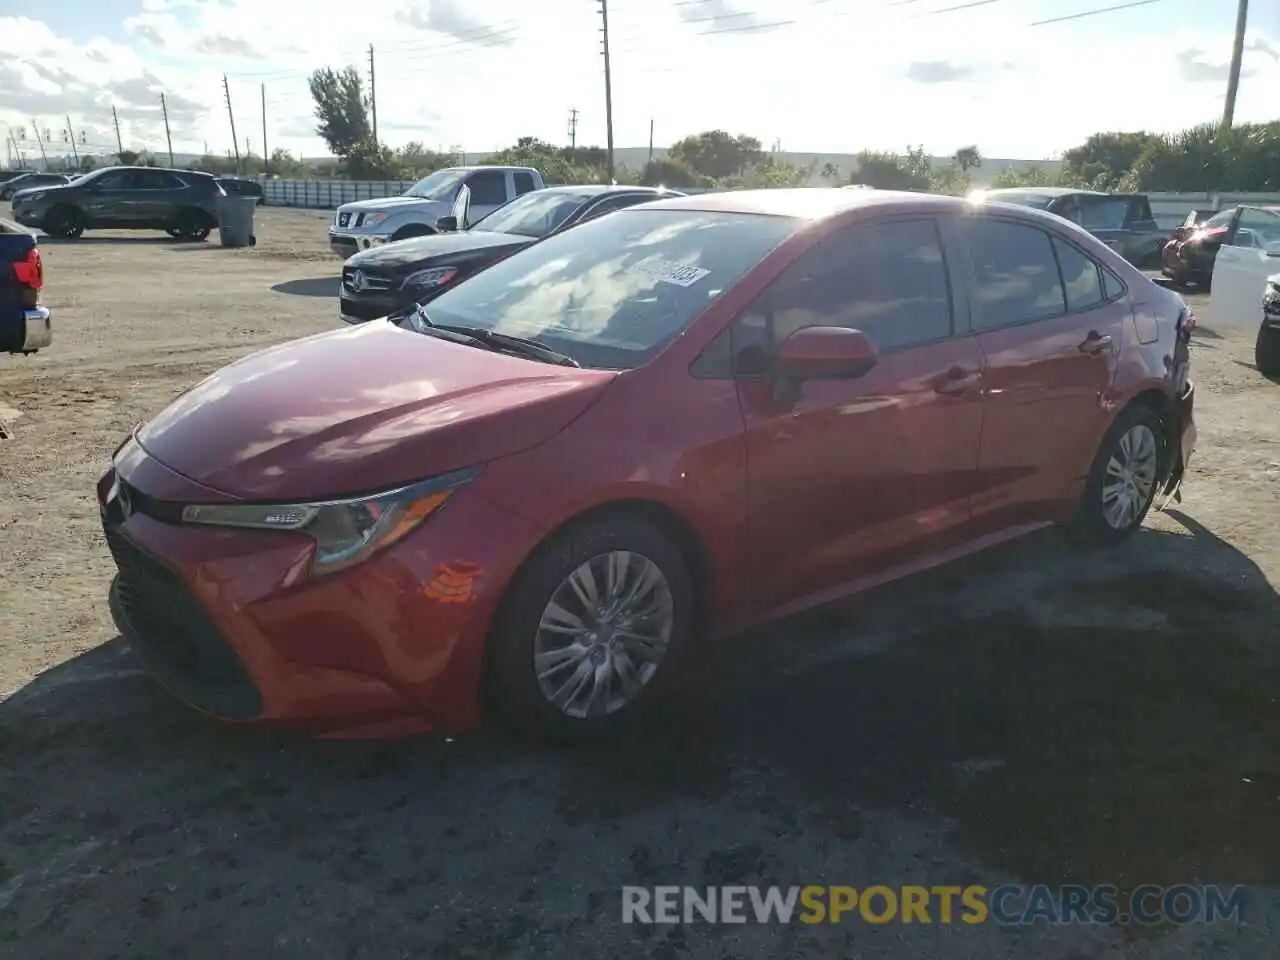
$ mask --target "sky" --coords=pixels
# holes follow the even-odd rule
[[[936,156],[973,144],[987,157],[1048,160],[1102,130],[1173,131],[1221,117],[1236,11],[1235,0],[1152,0],[1143,6],[1057,23],[1042,22],[1117,5],[1121,0],[608,0],[615,143],[619,148],[647,145],[651,122],[658,147],[707,128],[751,135],[789,151],[847,153],[920,145]],[[568,144],[570,110],[577,109],[577,144],[605,145],[607,116],[598,0],[203,0],[0,0],[0,136],[12,131],[28,158],[38,155],[37,122],[59,144],[69,122],[84,152],[115,152],[114,105],[124,147],[164,152],[163,93],[176,152],[228,152],[233,144],[225,94],[229,93],[239,147],[261,154],[264,128],[268,146],[311,157],[327,153],[316,133],[306,79],[316,67],[355,65],[368,73],[368,45],[373,45],[379,136],[394,147],[415,140],[430,148],[490,152],[527,135]],[[1236,121],[1280,120],[1280,0],[1252,0]]]

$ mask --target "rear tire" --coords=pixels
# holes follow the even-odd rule
[[[695,608],[691,573],[679,548],[660,529],[640,518],[621,514],[601,518],[566,530],[538,548],[510,586],[490,636],[486,669],[487,700],[519,735],[541,742],[573,742],[611,735],[635,721],[673,682],[693,636]]]
[[[46,215],[44,227],[45,232],[53,236],[68,239],[75,239],[81,237],[84,231],[84,220],[82,214],[76,208],[64,205],[55,207]]]
[[[1164,426],[1158,414],[1146,404],[1134,403],[1120,412],[1106,433],[1091,467],[1076,515],[1068,529],[1073,540],[1088,546],[1109,546],[1117,544],[1130,537],[1140,528],[1158,493],[1160,480],[1164,477],[1169,453]]]
[[[1269,378],[1280,376],[1280,327],[1270,326],[1264,323],[1259,330],[1255,345],[1255,364],[1260,373]]]
[[[212,230],[209,216],[198,210],[183,210],[179,215],[176,225],[176,235],[178,239],[198,242],[206,239]]]

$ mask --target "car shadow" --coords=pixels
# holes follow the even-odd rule
[[[1273,383],[1280,383],[1280,374],[1275,374],[1269,375],[1261,373],[1257,368],[1256,364],[1236,359],[1232,361],[1234,364],[1247,369],[1257,374],[1267,380]]]
[[[129,946],[153,954],[190,949],[200,931],[217,930],[229,952],[246,954],[292,929],[318,939],[373,930],[384,948],[435,956],[505,956],[518,949],[616,930],[618,887],[624,884],[999,882],[1110,884],[1274,884],[1280,875],[1280,663],[1274,640],[1280,599],[1253,561],[1189,517],[1173,511],[1180,533],[1146,530],[1121,550],[1082,557],[1054,536],[1039,536],[719,644],[699,661],[683,691],[626,734],[600,745],[550,750],[518,745],[494,728],[465,736],[376,743],[319,742],[215,726],[156,691],[118,639],[51,669],[0,704],[0,795],[11,798],[0,810],[0,907],[9,906],[12,931],[34,956],[62,955],[79,942]],[[782,927],[762,928],[790,957],[836,955],[840,925],[801,948]],[[181,917],[205,918],[182,939]],[[942,936],[907,926],[894,936]]]
[[[336,277],[319,277],[317,278],[306,278],[283,282],[272,286],[271,291],[297,296],[327,298],[337,298],[339,291],[340,279]]]
[[[185,246],[203,245],[203,242],[182,241],[166,236],[123,237],[115,236],[84,236],[77,238],[56,237],[40,233],[38,242],[42,245],[146,245]]]

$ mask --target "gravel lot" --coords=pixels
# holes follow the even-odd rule
[[[1081,556],[1049,535],[739,640],[706,665],[706,695],[672,705],[668,720],[606,750],[535,753],[489,731],[453,742],[323,743],[231,733],[204,722],[153,689],[113,631],[104,598],[112,567],[99,530],[92,486],[122,435],[201,377],[250,349],[335,327],[338,262],[324,250],[324,212],[264,210],[253,250],[109,234],[44,245],[56,344],[36,357],[0,360],[0,412],[15,434],[0,447],[0,952],[14,958],[181,957],[391,958],[604,957],[702,958],[821,957],[1269,957],[1280,948],[1280,389],[1251,368],[1252,342],[1215,332],[1204,308],[1194,350],[1201,443],[1182,502],[1117,553]],[[963,884],[974,883],[1253,884],[1247,924],[1172,928],[881,925],[632,927],[619,922],[622,884]]]

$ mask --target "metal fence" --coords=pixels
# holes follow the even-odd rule
[[[271,205],[317,209],[334,209],[343,204],[360,200],[399,196],[411,186],[414,181],[352,181],[316,179],[312,180],[268,180],[263,182],[265,201]],[[1154,216],[1161,227],[1173,230],[1192,209],[1221,209],[1239,203],[1267,205],[1280,205],[1280,194],[1226,193],[1152,193],[1148,194]],[[700,190],[684,190],[688,193],[707,192]]]

